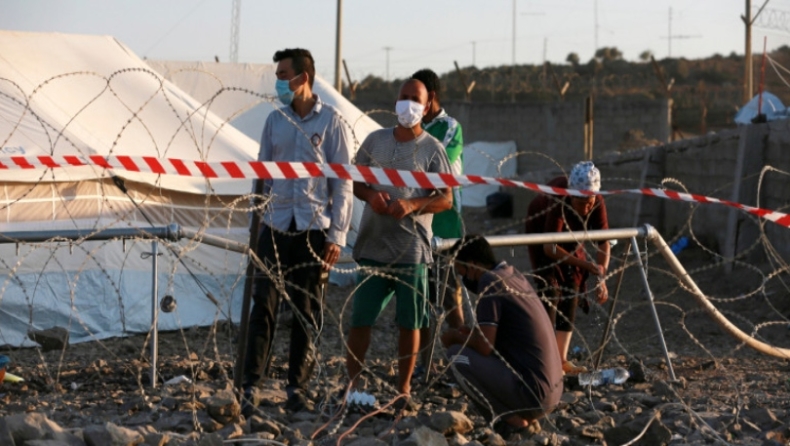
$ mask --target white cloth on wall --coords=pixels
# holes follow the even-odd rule
[[[464,145],[464,174],[492,177],[511,178],[516,177],[517,167],[516,145],[515,141],[494,142],[479,141]],[[464,187],[462,195],[462,206],[481,207],[486,205],[486,197],[499,190],[499,186],[481,185]]]

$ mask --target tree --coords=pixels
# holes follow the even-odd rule
[[[594,57],[599,60],[606,61],[612,61],[622,59],[622,52],[615,47],[604,47],[598,49],[595,53]]]
[[[580,59],[579,55],[575,52],[572,52],[568,54],[565,61],[571,63],[574,67],[578,65],[580,61]]]
[[[646,62],[650,61],[650,60],[653,55],[652,51],[648,49],[639,54],[639,58],[641,61]]]

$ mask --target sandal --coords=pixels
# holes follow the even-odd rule
[[[585,373],[589,370],[583,366],[576,366],[573,362],[569,361],[563,361],[562,365],[562,369],[564,374],[573,376],[577,375],[581,373]]]

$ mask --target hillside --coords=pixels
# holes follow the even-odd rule
[[[475,84],[468,99],[474,102],[522,102],[580,101],[592,92],[597,97],[631,96],[653,98],[669,95],[674,101],[674,125],[682,134],[698,134],[717,129],[734,127],[733,118],[736,111],[742,104],[742,87],[744,67],[743,56],[733,53],[728,56],[716,55],[703,59],[667,58],[651,63],[649,54],[643,54],[645,62],[630,62],[622,59],[622,54],[615,48],[601,48],[594,59],[583,64],[573,52],[568,57],[569,62],[561,65],[527,65],[491,67],[487,68],[465,67],[460,70],[441,74],[444,100],[465,100],[465,85]],[[374,76],[369,76],[357,84],[355,101],[390,101],[403,79],[396,79],[389,82]],[[790,105],[790,87],[766,60],[764,82],[765,90],[777,95],[785,105]],[[790,68],[790,47],[784,46],[767,55],[779,65]],[[762,55],[757,53],[754,57],[754,83],[755,95],[759,91]],[[783,72],[779,66],[777,72],[790,79],[790,72]],[[558,93],[567,82],[568,86],[563,97]],[[349,97],[348,86],[344,84],[344,94]],[[665,87],[666,83],[671,86],[667,94]]]

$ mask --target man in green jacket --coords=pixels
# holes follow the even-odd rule
[[[442,143],[446,151],[453,174],[458,175],[463,174],[463,138],[461,124],[446,113],[440,102],[441,83],[436,73],[429,69],[423,69],[414,73],[410,78],[422,81],[428,92],[428,111],[422,121],[423,129]],[[429,288],[431,304],[435,306],[440,303],[446,312],[446,321],[451,328],[457,329],[464,324],[461,294],[461,287],[451,267],[441,261],[437,254],[431,270]],[[453,208],[434,215],[432,226],[434,236],[445,239],[462,237],[464,232],[461,211],[461,187],[453,188]],[[432,319],[431,328],[422,328],[420,336],[421,363],[414,375],[420,375],[428,366],[435,324]]]

